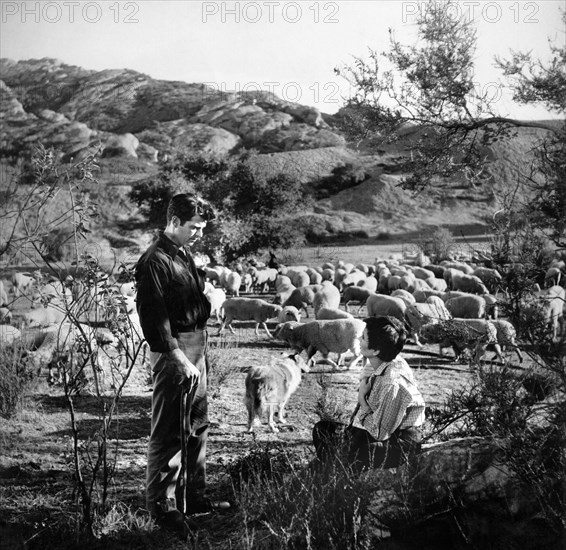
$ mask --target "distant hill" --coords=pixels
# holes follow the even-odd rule
[[[22,61],[0,59],[0,148],[5,161],[16,158],[29,144],[38,142],[60,149],[65,158],[78,158],[97,147],[102,150],[100,183],[112,187],[113,204],[105,211],[105,232],[112,232],[113,224],[119,223],[122,231],[128,231],[128,220],[135,217],[135,209],[125,197],[132,183],[156,174],[159,161],[174,150],[229,155],[243,149],[257,149],[256,168],[272,174],[281,171],[295,176],[312,189],[317,201],[313,211],[305,214],[318,224],[320,238],[353,233],[370,237],[398,234],[438,225],[462,226],[487,223],[496,208],[498,196],[515,185],[518,170],[527,170],[533,158],[533,148],[546,134],[545,130],[519,127],[513,137],[486,150],[490,176],[482,187],[473,187],[463,181],[444,181],[415,197],[398,186],[404,174],[399,171],[399,161],[405,153],[402,140],[388,148],[352,147],[336,127],[335,122],[340,115],[325,115],[315,108],[285,101],[267,92],[222,93],[203,84],[158,80],[129,69],[93,71],[48,58]],[[336,167],[353,176],[346,185],[330,185],[327,179]],[[117,195],[120,208],[115,208]]]

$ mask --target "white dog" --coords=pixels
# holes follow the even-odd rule
[[[253,432],[255,423],[261,423],[260,418],[263,411],[269,407],[268,424],[273,432],[278,432],[274,419],[274,409],[278,406],[278,419],[280,424],[286,424],[285,417],[285,406],[291,395],[295,392],[301,381],[302,372],[309,372],[309,367],[301,356],[297,354],[287,357],[270,366],[255,366],[250,368],[245,382],[246,390],[244,401],[248,411],[248,432]]]

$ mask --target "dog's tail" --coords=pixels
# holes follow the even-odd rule
[[[266,380],[264,372],[259,371],[255,371],[250,373],[247,386],[246,398],[253,408],[255,415],[260,415],[264,408],[266,407],[267,395],[272,389],[268,380]]]

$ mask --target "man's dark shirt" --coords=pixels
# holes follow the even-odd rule
[[[178,333],[205,328],[210,312],[210,304],[203,292],[205,279],[204,272],[196,267],[191,256],[161,233],[159,237],[140,258],[136,267],[135,275],[137,286],[137,294],[136,305],[143,333],[152,351],[165,352],[179,348],[176,339]]]

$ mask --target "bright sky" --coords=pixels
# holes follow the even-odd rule
[[[287,100],[315,106],[327,113],[335,112],[349,93],[348,84],[333,72],[334,67],[351,62],[353,56],[366,56],[369,47],[383,52],[388,46],[388,29],[393,28],[401,42],[414,43],[415,13],[427,4],[422,1],[382,0],[314,1],[184,1],[178,0],[138,1],[1,1],[0,55],[14,60],[51,57],[88,69],[129,68],[158,79],[204,82],[223,90],[266,89]],[[478,90],[492,90],[499,115],[527,119],[556,118],[543,108],[519,107],[513,103],[505,92],[498,91],[499,73],[493,66],[494,55],[508,56],[510,50],[532,51],[535,56],[544,57],[548,54],[548,39],[565,41],[559,9],[566,9],[566,0],[510,1],[470,1],[459,1],[454,17],[473,17],[478,29],[478,46],[476,68]]]

